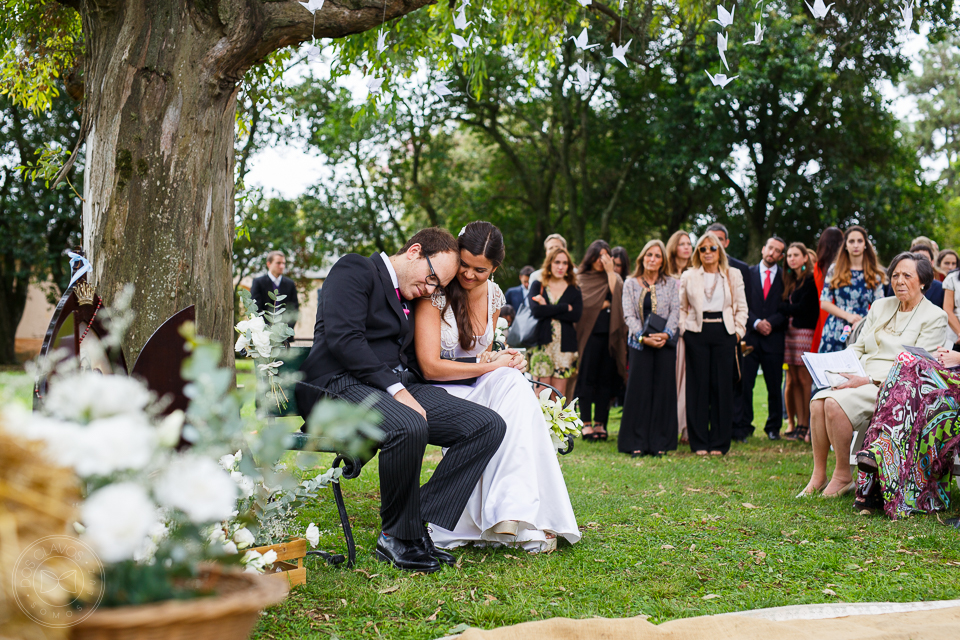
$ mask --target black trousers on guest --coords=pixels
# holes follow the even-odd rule
[[[736,335],[728,334],[723,322],[705,322],[700,333],[688,331],[684,333],[686,353],[686,399],[688,435],[692,451],[702,450],[728,452],[732,436]]]
[[[754,416],[753,403],[753,396],[758,370],[762,367],[765,382],[767,389],[768,417],[764,429],[765,433],[779,433],[783,420],[783,399],[782,390],[784,353],[772,353],[758,347],[744,357],[742,377],[743,381],[741,412],[738,421],[734,426],[733,436],[737,438],[749,437],[754,431],[753,420]]]
[[[618,385],[621,381],[617,369],[617,363],[609,351],[609,333],[593,333],[589,337],[579,364],[576,389],[574,394],[579,400],[578,404],[581,418],[585,423],[594,422],[606,425],[609,417],[611,401],[618,390]]]
[[[383,416],[380,428],[385,434],[379,450],[382,531],[389,535],[406,540],[419,539],[423,534],[423,523],[428,522],[450,530],[454,529],[474,488],[505,436],[506,424],[496,411],[450,395],[443,389],[419,382],[414,374],[407,372],[400,376],[407,389],[426,411],[427,419],[380,389],[365,385],[351,375],[340,376],[329,383],[330,391],[353,403],[360,403],[372,395],[374,399],[373,408]],[[428,482],[420,486],[421,463],[427,444],[449,448]]]
[[[641,350],[629,346],[630,369],[618,440],[618,450],[622,453],[640,452],[650,454],[676,450],[678,445],[678,424],[676,382],[676,347],[667,345],[659,349],[647,347]]]

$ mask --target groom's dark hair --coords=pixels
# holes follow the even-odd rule
[[[458,253],[459,249],[457,240],[448,230],[438,227],[432,227],[423,229],[414,234],[400,250],[394,255],[401,255],[407,252],[411,246],[418,243],[421,247],[422,253],[428,257],[432,257],[439,253],[445,253],[449,252]]]

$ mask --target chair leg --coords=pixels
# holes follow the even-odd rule
[[[351,527],[341,491],[340,483],[333,483],[333,489],[335,500],[339,513],[341,524],[343,529],[348,551],[348,557],[347,568],[351,568],[355,565],[356,557],[356,549]],[[338,467],[342,458],[338,455],[334,462],[333,466]]]

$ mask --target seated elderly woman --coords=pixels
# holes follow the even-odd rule
[[[882,508],[891,519],[912,514],[947,510],[949,506],[949,482],[954,458],[960,446],[960,421],[957,416],[960,405],[960,353],[941,347],[935,354],[935,361],[902,352],[880,390],[876,411],[865,436],[863,449],[857,454],[858,474],[855,506],[860,513]]]
[[[867,376],[843,375],[848,379],[844,384],[818,392],[811,402],[811,432],[814,457],[814,467],[811,479],[798,498],[821,493],[826,498],[852,493],[856,485],[851,476],[848,455],[854,430],[865,429],[873,416],[880,387],[904,346],[918,346],[932,352],[945,343],[947,320],[945,312],[924,297],[924,292],[934,277],[933,265],[923,256],[905,252],[895,257],[887,270],[896,296],[875,301],[869,311],[856,341],[850,347],[858,357]],[[836,467],[828,484],[826,473],[828,453],[832,444],[836,457]]]

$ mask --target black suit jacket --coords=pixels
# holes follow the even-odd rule
[[[785,334],[789,320],[780,310],[784,288],[782,276],[782,268],[778,268],[777,272],[771,282],[771,287],[765,300],[764,297],[759,264],[749,268],[749,274],[745,284],[748,312],[747,331],[745,342],[749,345],[773,353],[782,353],[785,349]],[[754,329],[754,324],[759,320],[766,320],[772,325],[773,329],[769,336],[764,336]]]
[[[510,288],[505,292],[506,303],[512,306],[516,313],[526,301],[522,285],[518,285],[518,286]]]
[[[373,254],[368,258],[355,254],[346,254],[334,265],[319,292],[313,347],[300,369],[304,374],[304,383],[326,388],[337,375],[350,374],[365,384],[383,390],[401,381],[400,375],[393,370],[402,365],[419,374],[414,357],[408,350],[411,346],[413,334],[412,316],[408,319],[380,254]],[[308,415],[311,407],[299,406],[301,415]]]
[[[738,269],[741,273],[745,286],[749,286],[748,284],[750,267],[747,263],[738,259],[728,256],[728,264],[730,267]]]
[[[277,296],[286,295],[286,299],[281,302],[285,307],[285,319],[290,327],[294,329],[299,313],[299,302],[295,284],[293,280],[285,276],[281,276],[281,281],[279,287],[275,286],[267,273],[252,281],[250,290],[252,298],[256,302],[259,312],[269,312],[274,301],[270,299],[268,293],[275,290]]]

